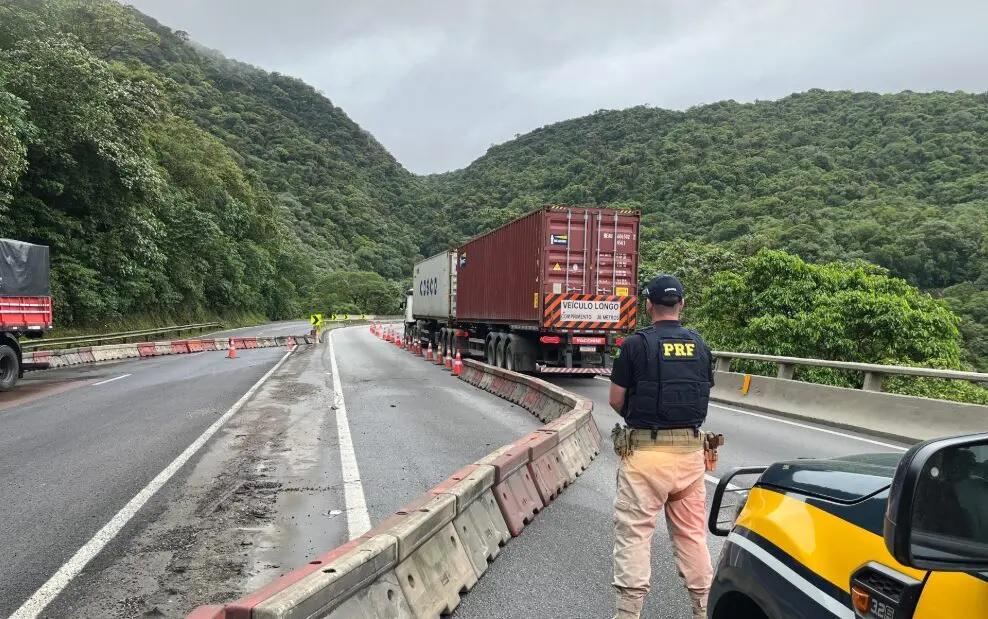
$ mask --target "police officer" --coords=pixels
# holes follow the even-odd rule
[[[614,518],[613,583],[617,593],[617,619],[638,619],[650,586],[651,544],[657,517],[663,507],[678,569],[692,601],[693,617],[706,619],[706,606],[713,570],[706,542],[705,514],[706,510],[705,462],[700,428],[706,418],[710,390],[714,383],[711,351],[698,333],[681,325],[680,314],[685,304],[682,284],[672,275],[660,275],[652,279],[642,293],[646,298],[646,308],[653,324],[624,341],[611,374],[610,406],[624,418],[627,429],[615,428],[633,451],[623,453],[618,472]]]

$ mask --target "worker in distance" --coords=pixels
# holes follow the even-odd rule
[[[650,280],[642,292],[652,324],[625,340],[613,365],[609,403],[624,419],[626,426],[616,425],[612,433],[615,451],[620,457],[614,511],[613,585],[616,590],[616,619],[638,619],[650,588],[652,539],[658,515],[664,509],[677,567],[690,597],[694,619],[707,619],[706,605],[713,574],[705,527],[706,500],[705,473],[711,462],[705,458],[705,442],[719,437],[699,431],[706,419],[710,392],[714,382],[712,352],[698,332],[681,325],[680,316],[686,302],[682,284],[674,275],[660,275]]]

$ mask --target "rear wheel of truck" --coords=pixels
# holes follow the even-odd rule
[[[20,375],[20,364],[16,353],[12,347],[5,345],[0,345],[0,392],[3,392],[12,390]]]
[[[488,365],[496,366],[496,341],[494,335],[488,335],[485,350],[485,360]]]
[[[505,355],[507,343],[507,337],[499,341],[496,348],[496,367],[502,369],[506,369],[505,360]]]
[[[514,371],[515,367],[514,366],[513,354],[512,345],[512,341],[509,339],[506,344],[505,348],[504,359],[504,369],[510,371]]]

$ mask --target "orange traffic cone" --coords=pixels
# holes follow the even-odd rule
[[[428,361],[433,361],[434,358],[432,342],[430,340],[428,348],[426,351],[425,355],[425,359]]]
[[[448,349],[447,352],[445,360],[445,368],[448,369],[452,369],[453,364],[453,360],[451,352],[451,349]]]
[[[232,337],[229,342],[228,359],[236,359],[236,348]]]
[[[462,369],[462,362],[461,355],[458,349],[456,355],[453,365],[453,376],[459,376]]]
[[[443,352],[441,347],[440,347],[436,349],[435,361],[436,365],[443,365],[444,361],[443,356]]]

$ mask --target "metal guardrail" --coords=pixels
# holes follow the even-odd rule
[[[810,366],[863,372],[865,376],[863,391],[881,391],[885,377],[890,375],[911,376],[951,380],[963,380],[988,386],[988,374],[950,370],[941,370],[930,368],[884,365],[768,355],[719,351],[713,351],[717,371],[729,372],[732,359],[738,359],[774,363],[778,365],[778,378],[792,381],[796,366]]]
[[[43,339],[22,343],[22,349],[27,350],[34,350],[48,348],[62,348],[88,344],[95,345],[101,345],[112,342],[119,342],[124,343],[128,340],[137,339],[149,342],[152,337],[172,333],[180,333],[186,331],[199,331],[203,332],[209,329],[220,328],[224,324],[217,322],[172,326],[155,329],[95,335]]]

